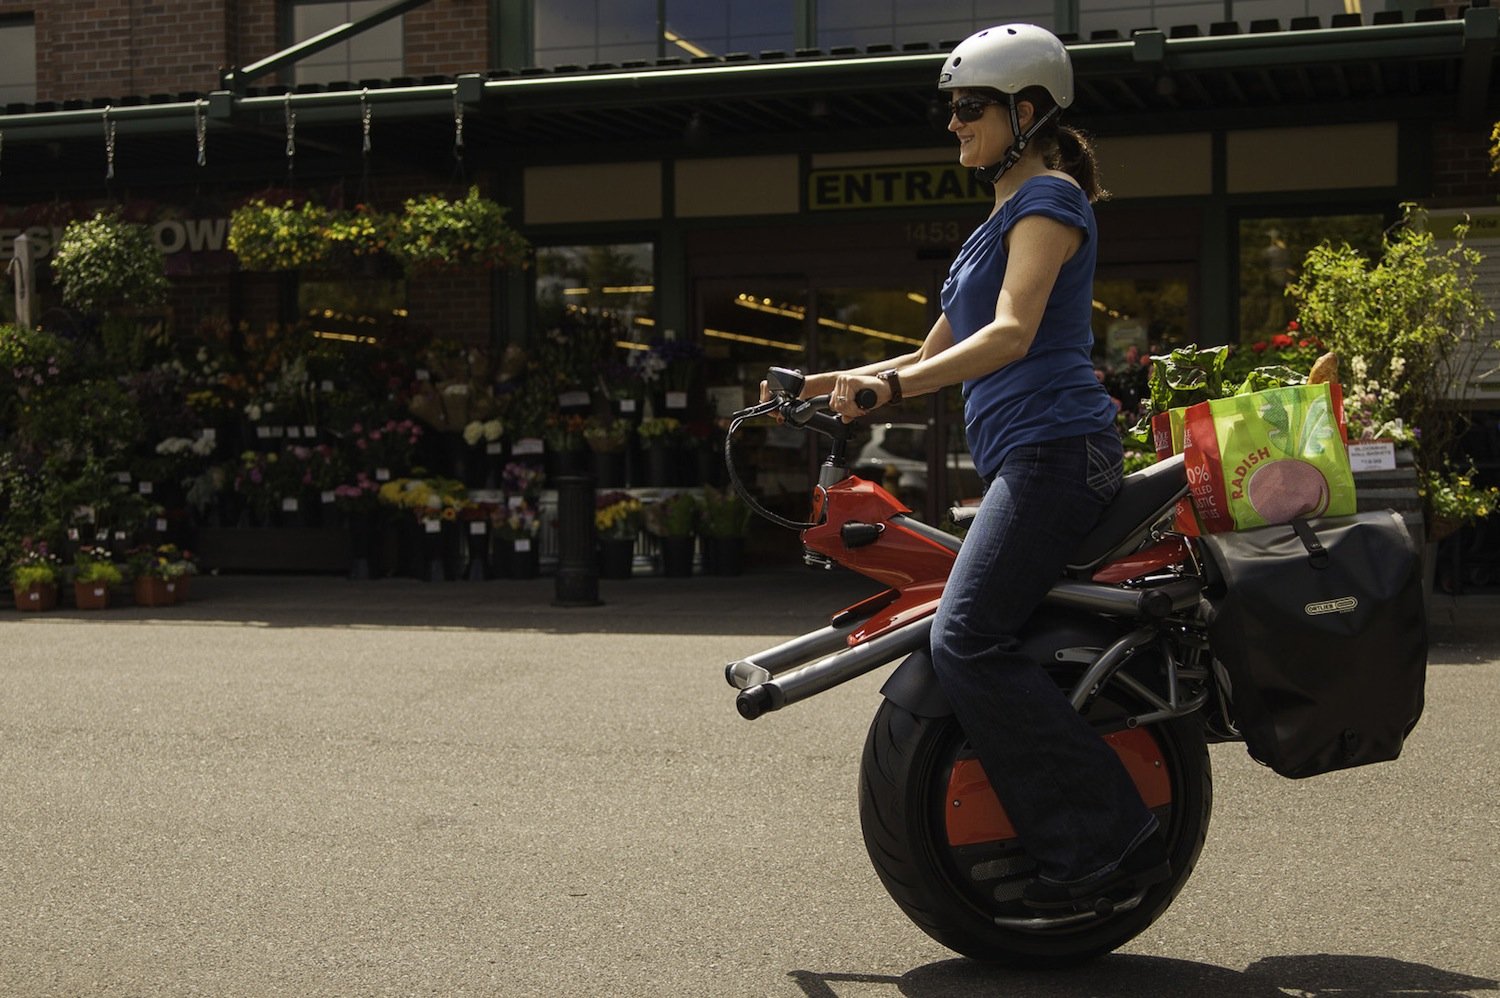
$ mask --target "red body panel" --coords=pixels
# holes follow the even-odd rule
[[[891,521],[893,516],[909,511],[882,487],[855,477],[851,477],[828,488],[821,503],[815,502],[814,517],[822,513],[824,502],[829,513],[824,524],[803,532],[803,541],[806,547],[883,584],[903,589],[915,583],[945,580],[950,571],[956,553],[934,541]],[[885,530],[876,542],[862,547],[847,549],[840,535],[840,527],[849,522],[884,524]]]
[[[1015,830],[993,790],[978,760],[973,758],[959,760],[952,769],[945,806],[947,838],[950,845],[963,846],[1016,838]],[[1149,809],[1169,804],[1172,799],[1170,782],[1164,758],[1154,736],[1144,727],[1113,732],[1103,738],[1119,754]]]

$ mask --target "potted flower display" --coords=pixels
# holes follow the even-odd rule
[[[597,494],[595,524],[600,544],[600,574],[603,579],[629,579],[633,572],[634,550],[641,523],[642,505],[639,500],[622,491],[610,491]]]
[[[592,456],[596,485],[601,488],[619,488],[625,485],[625,450],[630,438],[631,425],[628,419],[595,416],[587,420],[583,430],[583,436]]]
[[[505,506],[496,506],[492,512],[491,531],[495,550],[497,574],[516,579],[531,579],[539,575],[539,546],[537,540],[541,525],[540,513],[535,505],[522,496],[513,496]]]
[[[49,552],[45,542],[32,543],[29,539],[22,542],[21,552],[11,566],[10,578],[17,609],[25,611],[44,611],[53,609],[57,603],[57,582],[62,570],[61,560]]]
[[[701,506],[696,496],[689,492],[681,492],[646,505],[644,509],[645,528],[658,538],[664,575],[668,577],[686,577],[692,574],[695,538]]]
[[[704,541],[704,563],[707,573],[717,575],[738,575],[743,572],[744,546],[752,514],[747,504],[735,492],[704,486],[704,498],[699,529]]]
[[[674,417],[654,417],[642,420],[636,431],[645,455],[645,484],[652,487],[664,487],[673,485],[681,477],[678,473],[679,443],[682,433],[682,422]]]
[[[123,574],[119,566],[114,563],[111,552],[107,549],[93,546],[81,546],[74,554],[74,587],[75,603],[79,609],[106,609],[109,604],[111,588],[120,585],[123,579]]]
[[[145,544],[131,549],[127,555],[127,565],[132,581],[133,595],[137,605],[152,607],[170,605],[177,601],[177,582],[171,574],[170,560],[151,545]]]

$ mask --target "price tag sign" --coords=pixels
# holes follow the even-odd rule
[[[297,426],[290,426],[285,428],[285,432],[288,439],[301,439],[301,428]]]
[[[326,490],[321,493],[321,502],[324,504],[331,504],[335,502],[337,497],[335,492],[331,490]]]
[[[560,393],[558,397],[559,406],[564,408],[575,407],[580,407],[589,405],[590,399],[589,393],[585,391],[571,391]]]
[[[1395,446],[1393,441],[1364,441],[1348,445],[1348,452],[1353,472],[1390,471],[1396,469]]]
[[[269,426],[259,425],[256,428],[256,435],[258,439],[269,439],[271,436],[271,429]]]
[[[619,401],[619,410],[621,414],[634,414],[637,410],[637,404],[635,399],[623,399]]]
[[[481,536],[486,533],[487,524],[482,521],[472,521],[470,524],[470,535]]]
[[[156,521],[156,531],[160,533],[165,533],[168,528],[167,520],[163,518],[158,518]]]
[[[529,552],[532,548],[532,541],[528,538],[519,538],[514,540],[513,549],[517,552]]]
[[[299,500],[295,498],[283,498],[281,507],[284,512],[297,512],[299,509]]]
[[[391,480],[391,471],[387,468],[378,468],[375,472],[375,481],[384,482]]]
[[[486,444],[485,451],[486,455],[498,456],[503,454],[504,447],[501,442],[495,441]]]
[[[544,443],[542,438],[519,438],[512,447],[512,454],[516,456],[539,455],[544,453]]]
[[[144,481],[143,481],[138,484],[139,495],[149,495],[153,494],[154,488],[153,483]]]
[[[440,522],[436,520],[423,520],[424,531],[429,534],[435,534],[440,532],[441,526]]]
[[[688,408],[688,396],[686,392],[675,391],[666,393],[665,400],[666,408],[670,410],[683,410]]]

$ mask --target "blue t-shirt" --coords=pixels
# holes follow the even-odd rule
[[[1084,231],[1083,243],[1061,269],[1048,300],[1034,340],[1024,357],[995,371],[964,383],[966,433],[976,469],[983,476],[994,474],[1009,451],[1016,446],[1095,432],[1114,425],[1115,405],[1095,375],[1092,360],[1092,297],[1098,235],[1093,210],[1082,190],[1062,178],[1044,175],[1029,179],[998,211],[972,233],[957,255],[941,293],[941,304],[958,343],[993,321],[1008,258],[1003,239],[1020,218],[1039,214]]]

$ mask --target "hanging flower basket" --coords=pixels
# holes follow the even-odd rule
[[[236,255],[242,268],[254,271],[276,271],[317,268],[329,265],[332,245],[327,233],[331,217],[327,209],[309,202],[298,205],[290,201],[275,206],[260,199],[252,199],[231,213],[227,246]]]
[[[499,269],[525,265],[530,246],[505,220],[506,208],[480,195],[477,187],[472,187],[465,198],[451,200],[432,195],[407,200],[399,224],[396,253],[408,266],[419,269],[442,269],[468,267]]]
[[[169,285],[164,272],[163,258],[146,226],[124,221],[117,212],[100,211],[91,220],[69,223],[52,258],[53,272],[61,288],[64,303],[86,312],[100,312],[111,306],[151,307],[160,304],[165,298]]]

